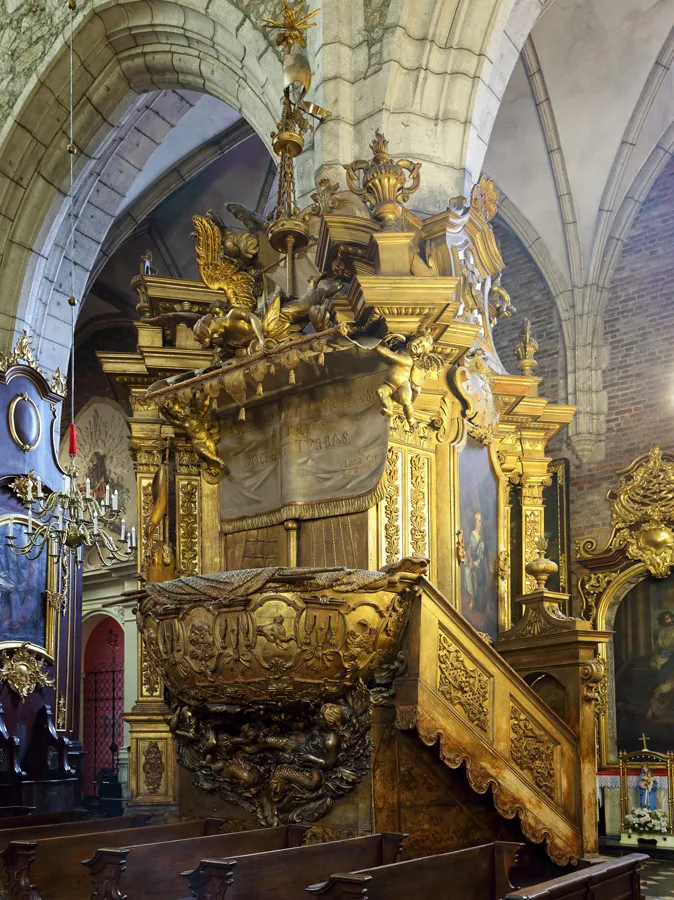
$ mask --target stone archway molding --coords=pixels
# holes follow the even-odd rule
[[[115,182],[102,185],[100,175],[111,157],[111,136],[149,92],[187,90],[210,93],[241,113],[269,146],[278,100],[280,63],[261,35],[238,33],[245,16],[222,9],[217,20],[195,8],[199,2],[170,3],[159,0],[131,0],[125,3],[103,4],[86,11],[78,22],[75,40],[75,125],[77,144],[82,148],[77,167],[78,208],[81,214],[87,202],[96,198],[105,233],[105,210],[100,208],[100,196],[115,191]],[[0,295],[3,299],[0,311],[1,346],[11,346],[15,333],[25,328],[34,335],[43,366],[53,368],[66,363],[71,341],[68,303],[70,262],[64,259],[66,226],[64,201],[68,168],[64,126],[67,117],[68,53],[64,34],[60,36],[50,54],[50,61],[42,67],[27,86],[0,143]],[[100,242],[79,231],[74,287],[81,294],[97,255]],[[212,3],[214,11],[227,3]],[[118,173],[123,188],[125,171]]]

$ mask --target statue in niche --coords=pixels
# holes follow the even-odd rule
[[[470,598],[468,610],[483,613],[487,608],[487,596],[490,573],[490,569],[484,533],[483,517],[481,512],[475,512],[475,526],[471,532],[466,552],[466,561],[464,571],[465,586]]]
[[[653,632],[653,643],[654,651],[651,661],[651,666],[656,672],[657,684],[651,695],[650,705],[646,715],[648,719],[655,719],[664,717],[671,712],[674,705],[674,612],[669,609],[665,609],[657,615],[657,625]]]
[[[656,810],[656,801],[657,781],[653,776],[649,765],[644,765],[641,770],[638,782],[638,788],[640,800],[640,807],[644,809]]]

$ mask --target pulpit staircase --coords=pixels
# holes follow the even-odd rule
[[[595,661],[597,645],[608,637],[590,630],[588,623],[564,617],[557,607],[562,596],[546,591],[543,586],[526,598],[523,618],[494,646],[475,630],[431,583],[421,578],[412,609],[407,638],[408,669],[396,683],[395,713],[398,730],[415,730],[424,745],[439,745],[440,759],[453,770],[463,765],[471,787],[482,795],[490,789],[497,812],[508,820],[518,816],[524,835],[534,843],[544,843],[551,859],[560,866],[597,853],[595,784],[594,685],[604,673]],[[523,674],[553,672],[561,691],[566,690],[566,722],[562,720],[506,660],[507,655]]]

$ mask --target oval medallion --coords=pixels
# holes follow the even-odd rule
[[[34,450],[40,442],[42,428],[38,407],[26,392],[13,397],[8,410],[10,435],[15,442],[25,453]]]

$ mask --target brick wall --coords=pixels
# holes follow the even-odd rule
[[[652,441],[667,449],[674,449],[674,252],[674,159],[655,183],[628,236],[612,280],[604,320],[604,334],[607,360],[603,378],[607,399],[605,460],[581,464],[561,448],[561,440],[551,446],[556,455],[568,455],[571,463],[571,526],[572,548],[578,538],[595,537],[601,545],[610,533],[610,513],[605,493],[618,483],[614,473],[648,450]],[[538,374],[543,376],[541,394],[555,400],[566,397],[558,381],[565,370],[557,313],[550,314],[553,299],[528,252],[507,227],[497,221],[495,228],[506,266],[502,281],[518,311],[510,320],[499,322],[494,337],[502,361],[510,371],[514,371],[511,347],[515,345],[523,316],[529,318],[540,346]]]
[[[605,499],[606,491],[617,483],[614,473],[648,450],[653,441],[668,449],[674,449],[674,256],[674,160],[668,166],[653,186],[634,223],[613,276],[604,318],[604,338],[609,357],[604,373],[604,387],[607,395],[606,438],[606,458],[601,462],[572,467],[572,522],[575,537],[598,536],[604,538],[610,533],[609,507]]]
[[[555,400],[559,400],[560,361],[564,372],[563,355],[563,340],[559,319],[552,295],[544,279],[533,260],[521,242],[505,224],[496,219],[494,226],[494,231],[505,265],[502,283],[517,310],[510,318],[498,320],[494,332],[494,341],[500,358],[507,371],[517,374],[514,347],[519,343],[523,320],[528,317],[532,325],[532,333],[539,345],[537,356],[538,365],[533,374],[541,378],[540,394]]]

